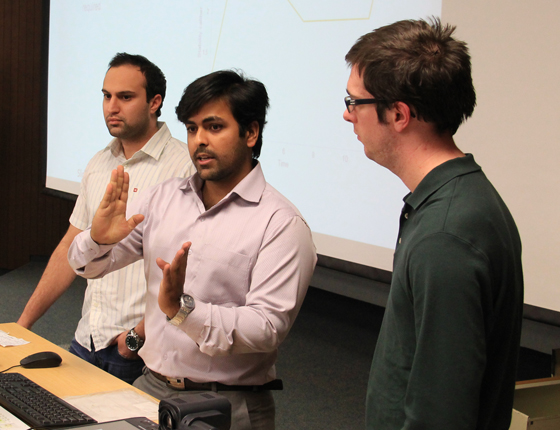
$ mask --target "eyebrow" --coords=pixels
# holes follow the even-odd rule
[[[129,95],[134,95],[137,93],[133,91],[119,91],[121,92],[117,92],[114,94],[118,96]],[[103,94],[111,94],[110,92],[105,89],[103,89],[101,90]]]
[[[209,116],[211,117],[204,118],[202,121],[203,125],[204,124],[215,121],[224,121],[223,118],[222,118],[218,116]],[[187,120],[186,123],[193,124],[195,124],[195,122],[191,120]]]

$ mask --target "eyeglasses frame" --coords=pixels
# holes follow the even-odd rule
[[[387,102],[387,100],[381,99],[371,98],[355,99],[350,96],[345,96],[344,99],[347,109],[348,113],[352,113],[353,109],[353,107],[351,111],[350,105],[354,107],[358,105],[370,104],[374,104],[380,102]],[[416,115],[411,110],[411,117],[416,119]]]

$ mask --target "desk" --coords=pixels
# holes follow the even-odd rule
[[[44,351],[52,351],[58,353],[62,358],[62,363],[58,367],[42,369],[28,369],[17,367],[9,371],[21,373],[47,390],[59,397],[77,396],[126,389],[135,391],[157,403],[158,401],[145,393],[89,363],[15,323],[5,323],[0,325],[1,330],[13,336],[31,342],[25,345],[9,347],[0,347],[0,371],[19,364],[22,358],[34,353]]]

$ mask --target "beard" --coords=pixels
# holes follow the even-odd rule
[[[247,157],[251,157],[247,151],[247,147],[242,145],[238,146],[245,140],[240,139],[238,143],[234,148],[232,153],[227,157],[221,157],[212,151],[203,146],[199,147],[195,152],[192,157],[193,162],[201,179],[208,181],[217,182],[236,176],[243,167],[247,161]],[[212,167],[208,167],[200,164],[197,159],[200,155],[206,155],[212,158],[214,166]]]
[[[142,136],[146,134],[149,128],[149,118],[147,118],[134,124],[129,124],[125,119],[119,118],[121,122],[117,125],[110,125],[106,119],[106,125],[110,134],[114,137],[120,139],[129,140],[133,140]]]

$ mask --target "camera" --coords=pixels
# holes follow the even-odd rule
[[[231,404],[225,397],[214,392],[208,392],[193,394],[187,394],[179,398],[173,398],[161,400],[159,406],[159,430],[187,430],[191,429],[208,430],[229,430],[231,423]]]

